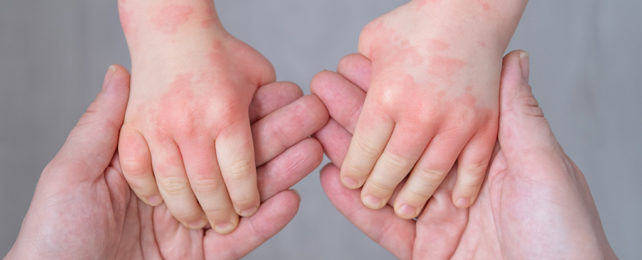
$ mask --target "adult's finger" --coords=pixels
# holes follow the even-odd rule
[[[354,84],[359,87],[364,91],[368,92],[366,91],[369,89],[371,76],[371,61],[363,55],[357,53],[345,56],[341,59],[338,65],[337,72],[345,77]]]
[[[333,205],[351,222],[369,237],[400,259],[410,259],[412,255],[413,243],[415,236],[415,222],[412,220],[405,220],[397,217],[393,211],[392,207],[388,206],[380,210],[372,210],[365,207],[361,202],[358,190],[351,190],[343,186],[339,179],[339,169],[334,166],[330,165],[324,168],[321,173],[321,181],[323,189]]]
[[[302,96],[303,96],[303,92],[296,84],[289,82],[275,82],[258,88],[254,96],[249,108],[250,121],[253,123],[282,107],[293,102]]]
[[[311,82],[311,91],[321,99],[326,106],[331,117],[351,132],[354,132],[366,95],[364,91],[339,73],[328,71],[323,71],[316,75]]]
[[[256,150],[256,165],[262,165],[270,160],[274,158],[288,148],[305,139],[317,131],[325,125],[328,119],[328,114],[326,109],[322,102],[314,95],[303,97],[292,103],[277,110],[261,119],[252,125],[252,134]]]
[[[546,119],[544,117],[543,112],[534,96],[528,83],[529,73],[529,58],[525,51],[513,51],[504,58],[502,73],[500,93],[500,116],[499,141],[507,160],[519,164],[529,157],[522,156],[524,153],[530,151],[541,151],[545,153],[556,152],[560,152],[561,148],[555,138]]]
[[[323,161],[323,151],[321,146],[317,140],[313,138],[307,138],[288,149],[264,165],[257,169],[258,183],[261,201],[265,201],[281,191],[288,189],[297,183],[315,169]]]
[[[205,259],[240,259],[273,236],[286,226],[293,218],[298,210],[300,198],[296,192],[288,190],[281,192],[265,202],[253,216],[241,220],[238,227],[234,232],[227,235],[221,235],[216,233],[212,230],[208,230],[205,236],[204,244],[205,254]]]
[[[75,178],[91,178],[101,175],[106,167],[110,164],[116,150],[119,132],[123,121],[129,93],[129,73],[123,67],[116,65],[111,65],[107,71],[101,91],[71,132],[62,148],[52,162],[62,167],[79,167],[83,169],[61,171],[70,174],[83,173],[83,176],[69,176],[68,180],[72,182]]]

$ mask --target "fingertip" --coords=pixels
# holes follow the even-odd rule
[[[358,189],[364,184],[362,184],[353,178],[346,176],[342,176],[341,179],[342,184],[347,188],[352,189]]]
[[[213,225],[212,227],[215,232],[219,234],[223,235],[231,233],[237,228],[239,223],[239,219],[238,215],[234,214],[232,214],[232,216],[229,221],[230,222],[222,223],[218,223]]]
[[[350,81],[355,84],[363,90],[366,91],[368,90],[370,84],[371,68],[371,63],[369,59],[362,55],[357,53],[358,54],[351,54],[343,57],[340,61],[337,67],[337,72],[344,76]]]
[[[318,73],[314,76],[313,77],[310,83],[310,88],[311,92],[315,94],[324,93],[324,91],[328,88],[326,87],[330,79],[336,76],[336,73],[328,70],[322,70],[322,71]]]
[[[472,202],[470,198],[460,197],[457,197],[453,198],[454,202],[453,202],[456,207],[462,209],[466,209],[470,207]]]

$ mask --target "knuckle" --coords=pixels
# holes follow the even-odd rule
[[[141,160],[134,158],[122,158],[121,156],[120,161],[123,172],[123,174],[128,175],[132,177],[143,177],[147,174],[151,172],[148,171],[150,170],[147,164],[142,160]]]
[[[245,179],[251,177],[254,173],[256,169],[255,170],[254,162],[249,160],[239,160],[232,163],[231,163],[227,169],[227,173],[226,173],[228,177],[234,180]]]
[[[430,169],[420,169],[418,172],[418,176],[416,176],[420,179],[422,183],[430,184],[435,183],[439,183],[443,180],[446,175],[445,171]]]
[[[417,202],[418,205],[420,203],[416,201],[426,201],[433,193],[433,189],[409,189],[405,195],[408,199],[406,200],[413,202]]]
[[[352,161],[349,162],[347,160],[346,162],[342,168],[342,173],[345,177],[358,178],[363,178],[363,176],[366,176],[369,172],[369,170],[362,164],[355,163]]]
[[[383,157],[384,161],[383,159],[384,166],[391,170],[397,169],[401,170],[405,170],[411,166],[411,162],[408,158],[391,153],[388,153]]]
[[[176,218],[176,219],[187,222],[192,222],[193,220],[197,220],[201,218],[201,214],[199,210],[195,208],[187,208],[185,209],[177,210],[171,214]]]
[[[210,193],[214,191],[215,191],[221,187],[221,182],[218,180],[214,178],[201,178],[191,182],[191,184],[192,188],[195,193]]]
[[[391,182],[375,180],[369,182],[369,189],[376,191],[383,192],[387,192],[385,193],[392,191],[396,186]]]
[[[232,213],[232,209],[228,207],[214,206],[209,205],[211,206],[206,207],[204,206],[203,208],[204,212],[208,218],[210,218],[216,221],[217,220],[222,220],[229,219],[229,215]]]
[[[484,161],[477,161],[468,163],[464,166],[463,165],[461,172],[469,176],[475,177],[484,176],[486,171],[487,165],[488,164]]]
[[[159,185],[168,195],[172,196],[171,195],[183,193],[189,190],[189,184],[187,180],[183,178],[174,177],[171,177],[167,178],[159,178],[158,183],[159,181]]]
[[[373,145],[372,144],[371,142],[364,140],[362,135],[357,135],[359,136],[355,136],[355,145],[359,152],[363,154],[368,157],[376,157],[379,153],[379,149]]]
[[[258,205],[258,198],[255,198],[251,196],[248,194],[249,195],[242,198],[233,198],[232,201],[233,205],[238,208],[243,209]]]

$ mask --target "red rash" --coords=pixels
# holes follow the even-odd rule
[[[464,61],[459,59],[451,58],[440,56],[435,56],[430,59],[428,70],[428,74],[435,76],[442,77],[447,79],[451,79],[454,75],[456,73],[462,69],[465,65]]]
[[[191,73],[176,74],[174,81],[169,84],[169,89],[160,99],[161,106],[151,111],[154,115],[155,122],[157,127],[157,131],[163,131],[160,129],[171,129],[180,131],[188,129],[191,130],[199,130],[193,124],[204,118],[201,110],[197,108],[204,107],[194,98],[195,96],[192,86],[193,74]],[[166,136],[171,133],[157,132],[158,136]],[[183,134],[192,134],[190,133],[180,133]]]
[[[188,6],[178,5],[170,5],[163,8],[152,18],[152,22],[157,30],[167,34],[172,34],[176,32],[180,26],[184,24],[188,21],[190,16],[193,12],[192,8]]]
[[[428,48],[433,51],[444,51],[448,49],[449,49],[450,45],[447,43],[443,41],[436,39],[431,39],[428,44]]]
[[[490,4],[486,2],[482,1],[480,1],[480,3],[482,7],[483,10],[487,12],[490,11]]]

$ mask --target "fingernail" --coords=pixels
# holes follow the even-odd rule
[[[251,216],[257,211],[258,207],[254,206],[255,207],[248,208],[240,211],[239,214],[243,217],[247,217]]]
[[[113,77],[116,70],[116,66],[112,65],[108,67],[108,69],[105,76],[102,88],[102,90],[105,90],[110,84],[111,80]]]
[[[228,222],[229,223],[223,223],[217,224],[214,226],[214,230],[218,233],[221,234],[225,234],[229,233],[234,230],[234,226],[233,224]]]
[[[382,200],[376,197],[371,195],[368,195],[364,197],[363,202],[365,206],[371,209],[377,209],[381,208]]]
[[[529,77],[530,71],[529,73],[530,63],[530,59],[528,53],[524,51],[523,50],[520,54],[520,63],[522,76],[525,82],[529,82]]]
[[[156,206],[162,203],[162,198],[160,196],[156,195],[154,196],[152,196],[148,198],[148,203],[154,206]]]
[[[409,219],[413,218],[417,215],[417,211],[416,208],[406,204],[405,204],[401,206],[397,212],[400,217]]]
[[[466,198],[461,198],[456,201],[456,206],[459,208],[465,208],[469,207],[470,200]]]
[[[207,221],[202,219],[200,220],[194,221],[189,224],[189,228],[192,229],[202,229],[206,224],[207,226]]]
[[[342,181],[345,186],[351,189],[355,189],[359,188],[359,185],[357,181],[349,177],[342,177]]]

